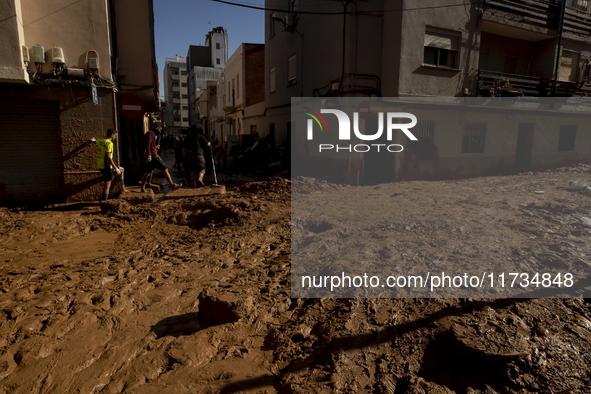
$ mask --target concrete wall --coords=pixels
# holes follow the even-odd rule
[[[420,158],[411,155],[412,149],[405,149],[399,170],[399,179],[432,179],[455,178],[484,175],[514,174],[519,123],[533,123],[534,131],[531,170],[539,170],[583,162],[591,162],[591,129],[585,117],[574,117],[559,113],[547,114],[532,112],[497,113],[486,111],[439,111],[414,109],[410,111],[422,120],[435,120],[434,142],[435,150]],[[483,153],[462,153],[462,138],[467,123],[487,122],[485,149]],[[574,152],[558,152],[558,143],[561,125],[577,125],[577,137]]]
[[[188,67],[200,66],[204,67],[208,67],[212,66],[210,48],[206,46],[198,46],[190,45],[187,55],[187,61]]]
[[[111,51],[109,38],[108,9],[106,0],[87,0],[73,3],[69,0],[56,0],[48,2],[42,2],[34,0],[21,0],[25,44],[30,48],[36,44],[43,46],[46,53],[46,62],[43,67],[44,73],[53,70],[51,51],[52,47],[62,47],[64,54],[65,62],[68,67],[87,68],[86,56],[88,51],[96,51],[99,58],[99,75],[104,78],[112,78],[111,61]],[[34,71],[36,66],[30,63],[29,70]]]
[[[477,27],[478,15],[477,3],[467,3],[465,7],[442,7],[446,5],[458,4],[453,0],[442,0],[437,3],[441,8],[410,11],[404,12],[401,20],[403,33],[400,43],[400,67],[398,96],[463,96],[463,90],[470,87],[470,75],[478,66],[478,57],[480,41],[480,35]],[[425,30],[428,26],[459,35],[460,39],[459,57],[456,68],[435,67],[423,64],[424,54],[424,42]],[[402,8],[416,8],[416,2],[405,0]],[[393,7],[391,3],[384,7]],[[394,41],[392,45],[398,45]]]
[[[8,0],[0,3],[0,14],[2,19],[0,22],[0,52],[3,56],[0,56],[0,82],[29,83],[29,76],[25,69],[22,48],[25,44],[25,40],[23,24],[23,19],[20,0]]]
[[[243,134],[251,134],[251,126],[256,126],[256,131],[260,137],[264,137],[268,134],[267,121],[265,117],[263,116],[265,108],[264,101],[245,108],[245,111],[243,121],[243,128],[244,126]]]
[[[228,106],[232,106],[239,107],[243,106],[244,96],[244,75],[243,71],[244,63],[244,44],[241,44],[237,50],[232,55],[228,61],[224,73],[226,84],[226,102]],[[232,101],[232,91],[234,91],[234,101]]]
[[[135,95],[143,100],[148,112],[158,111],[157,82],[154,35],[153,26],[153,9],[151,0],[126,0],[124,1],[114,1],[115,21],[116,27],[118,79],[123,88],[127,87],[136,89]],[[148,88],[142,91],[137,90],[142,87]]]
[[[102,176],[97,167],[96,161],[97,149],[95,143],[89,142],[91,138],[105,138],[107,128],[115,128],[114,99],[114,93],[107,89],[98,89],[99,105],[93,104],[88,89],[65,89],[53,88],[49,90],[45,87],[31,87],[27,89],[23,89],[11,84],[2,87],[3,97],[19,99],[58,100],[59,104],[62,145],[62,151],[64,158],[63,164],[66,198],[68,202],[95,200],[100,197]],[[118,151],[115,147],[114,160],[118,162]]]
[[[228,39],[227,34],[212,33],[211,38],[211,65],[216,68],[225,68],[226,63],[228,60]],[[219,44],[220,49],[216,49],[216,44]],[[220,64],[217,63],[217,59],[220,59]]]

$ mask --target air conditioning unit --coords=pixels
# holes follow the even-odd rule
[[[295,30],[295,26],[297,19],[295,15],[293,14],[289,14],[284,17],[283,22],[283,30],[286,31],[293,31]]]

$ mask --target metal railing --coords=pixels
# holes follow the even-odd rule
[[[477,96],[490,96],[493,94],[499,96],[515,96],[544,97],[553,95],[552,88],[552,80],[547,78],[505,73],[495,71],[483,70],[478,70],[477,79]],[[585,79],[578,82],[558,81],[555,93],[556,96],[591,96],[591,86]],[[505,87],[499,90],[500,81],[505,82]]]

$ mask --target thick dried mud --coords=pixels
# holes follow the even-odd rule
[[[578,299],[290,299],[291,183],[278,177],[268,181],[248,184],[226,195],[132,206],[123,202],[112,202],[102,209],[96,204],[59,206],[42,211],[0,210],[0,393],[280,393],[554,393],[591,393],[591,308],[583,289]],[[460,210],[471,204],[472,212],[428,230],[433,242],[446,238],[450,227],[483,228],[506,214],[506,206],[523,206],[506,231],[528,235],[527,249],[495,242],[496,253],[529,258],[549,253],[571,262],[560,253],[578,254],[575,268],[588,272],[589,226],[573,224],[579,216],[591,216],[591,196],[565,190],[571,180],[589,181],[589,167],[581,167],[548,173],[442,182],[407,182],[382,186],[408,197],[396,201],[403,210],[418,212],[414,226],[405,222],[394,228],[401,232],[423,232],[421,210],[429,208],[435,190],[455,190],[451,193],[440,192],[436,202]],[[375,193],[375,186],[345,188],[303,178],[292,183],[295,191],[311,193]],[[491,232],[471,230],[471,242],[490,241]],[[327,225],[310,217],[309,231],[328,232]],[[533,205],[523,198],[536,190],[547,190]],[[440,242],[437,253],[451,254],[455,246]],[[486,203],[484,214],[477,206]]]

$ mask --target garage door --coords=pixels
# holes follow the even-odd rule
[[[55,202],[64,200],[64,182],[59,111],[59,105],[57,101],[0,101],[0,202]]]

